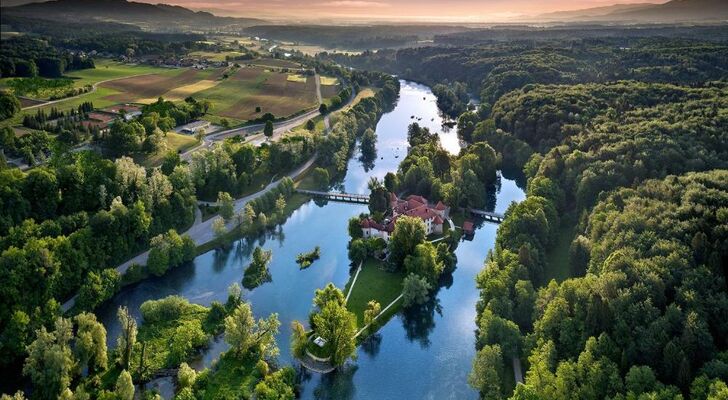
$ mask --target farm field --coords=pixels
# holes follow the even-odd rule
[[[199,92],[194,96],[199,100],[205,99],[212,102],[212,114],[219,117],[231,118],[237,120],[250,120],[258,118],[267,113],[271,113],[277,117],[286,117],[306,109],[318,106],[314,79],[310,79],[305,82],[289,81],[288,74],[270,71],[259,67],[240,68],[234,75],[212,88]],[[256,107],[260,107],[260,112],[256,112]]]
[[[115,102],[152,102],[157,98],[171,92],[171,96],[175,96],[174,91],[180,89],[184,92],[191,89],[183,87],[191,86],[194,90],[194,85],[203,80],[212,81],[216,80],[222,73],[222,69],[201,70],[189,69],[175,69],[165,73],[158,73],[115,80],[99,85],[104,88],[113,90],[118,93],[103,98]],[[184,97],[195,92],[190,92]]]
[[[194,57],[202,58],[206,59],[210,61],[225,61],[227,56],[233,57],[240,56],[244,55],[245,53],[237,51],[223,51],[219,52],[207,51],[197,51],[195,52],[189,53],[189,56]]]

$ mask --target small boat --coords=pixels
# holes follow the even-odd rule
[[[413,115],[412,114],[410,118],[413,119],[416,117]]]
[[[400,155],[395,155],[396,160],[399,156]]]

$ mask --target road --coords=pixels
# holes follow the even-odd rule
[[[266,138],[262,132],[265,124],[261,123],[217,132],[206,136],[201,144],[181,154],[181,159],[189,161],[193,153],[202,148],[211,148],[215,142],[221,141],[227,138],[237,136],[245,136],[245,142],[258,146],[268,140],[278,140],[286,133],[295,128],[320,115],[318,108],[304,113],[283,121],[273,123],[274,130],[273,135],[270,139]],[[317,73],[315,77],[317,97],[320,105],[322,98],[320,87],[320,78]],[[323,119],[328,133],[328,115]]]
[[[196,212],[195,221],[189,229],[181,234],[188,234],[198,247],[215,239],[215,237],[212,227],[214,218],[212,218],[202,221],[200,209],[196,206]],[[247,203],[267,193],[277,187],[280,183],[282,178],[271,183],[261,190],[248,196],[238,199],[234,201],[234,208],[236,213],[244,208]],[[134,264],[145,265],[149,255],[148,250],[119,265],[114,269],[122,275]],[[315,154],[312,158],[292,172],[286,175],[292,179],[296,179],[314,164],[317,156]],[[65,312],[72,308],[75,304],[77,296],[76,295],[61,306],[61,310]],[[234,219],[227,223],[228,232],[234,228],[236,223]]]

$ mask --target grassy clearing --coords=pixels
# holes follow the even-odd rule
[[[405,276],[403,272],[388,272],[384,270],[382,262],[373,258],[369,258],[364,263],[355,284],[352,292],[347,303],[347,308],[356,315],[358,328],[364,327],[364,312],[367,307],[367,303],[372,300],[378,301],[383,309],[400,295],[402,291],[402,283]],[[356,275],[354,272],[345,287],[344,293],[348,293],[350,285]],[[398,306],[393,307],[395,313]]]
[[[556,243],[547,253],[546,258],[546,264],[544,270],[544,278],[546,283],[553,279],[560,282],[572,277],[572,272],[570,266],[569,252],[571,244],[575,234],[576,222],[573,216],[567,215],[562,219]]]
[[[202,58],[206,59],[210,61],[226,61],[228,56],[232,58],[245,55],[245,53],[237,51],[223,51],[219,52],[205,51],[197,51],[189,54],[191,57]]]
[[[147,167],[154,167],[161,164],[166,153],[171,150],[179,153],[184,152],[197,145],[197,140],[192,136],[180,134],[172,132],[168,132],[166,136],[166,151],[160,151],[154,154],[150,154],[138,155],[134,157],[135,161]]]
[[[175,69],[168,69],[147,65],[131,64],[127,64],[111,60],[103,59],[95,60],[95,68],[76,71],[71,71],[67,77],[73,79],[77,88],[89,84],[94,84],[102,81],[144,74],[161,73],[168,73],[176,71]]]
[[[367,87],[361,89],[357,94],[352,102],[348,105],[343,108],[339,111],[344,112],[348,111],[355,106],[361,101],[366,98],[375,96],[376,90],[372,88]]]
[[[297,74],[288,74],[287,79],[290,82],[295,82],[306,83],[307,81],[307,77],[303,75]]]

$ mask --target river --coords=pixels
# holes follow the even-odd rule
[[[139,319],[139,307],[144,301],[177,294],[203,305],[226,300],[228,285],[241,280],[254,248],[260,246],[274,253],[269,268],[273,280],[251,291],[244,290],[243,298],[252,303],[254,312],[259,318],[277,312],[282,327],[277,339],[280,350],[279,362],[294,363],[289,350],[290,324],[294,319],[306,322],[311,309],[314,291],[331,282],[343,289],[351,273],[347,252],[347,220],[367,210],[366,206],[330,202],[323,204],[309,201],[294,212],[289,219],[274,231],[259,238],[238,240],[228,251],[213,251],[200,255],[190,264],[171,271],[162,277],[150,279],[124,289],[96,312],[107,328],[109,347],[114,344],[119,332],[116,309],[124,304]],[[472,241],[461,242],[456,252],[458,263],[451,282],[440,289],[430,302],[417,312],[398,313],[377,334],[358,349],[358,358],[341,371],[326,375],[306,374],[301,384],[301,398],[309,399],[476,399],[478,394],[467,386],[467,377],[474,354],[475,306],[478,296],[474,280],[495,240],[496,224],[479,223]],[[349,162],[347,175],[336,187],[348,192],[367,193],[367,183],[371,176],[382,178],[388,171],[396,171],[398,164],[406,155],[408,125],[414,121],[439,133],[444,147],[454,154],[461,148],[454,128],[445,130],[432,93],[427,86],[401,81],[400,99],[393,110],[383,115],[376,128],[378,154],[372,165],[363,163],[357,153]],[[495,190],[495,211],[503,212],[512,201],[521,201],[525,195],[513,180],[502,178]],[[223,340],[214,342],[206,352],[192,364],[198,369],[207,366],[227,348]],[[309,251],[318,245],[322,256],[308,269],[301,271],[295,261],[297,254]],[[166,396],[173,388],[169,380],[161,380],[158,387]]]

